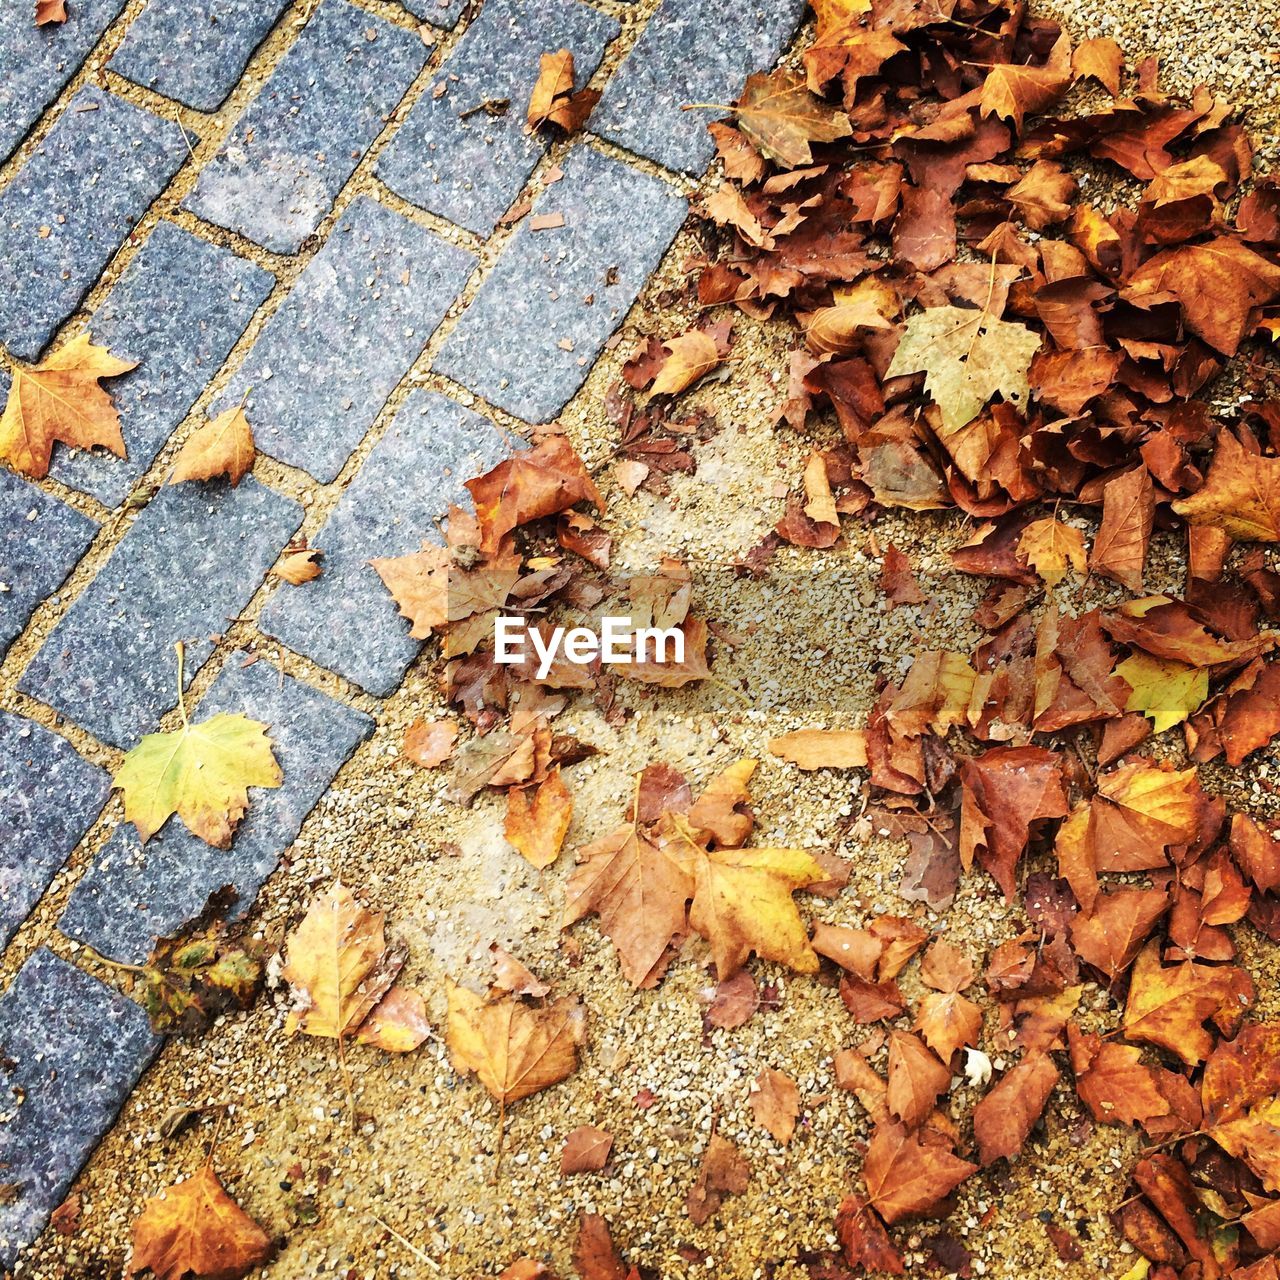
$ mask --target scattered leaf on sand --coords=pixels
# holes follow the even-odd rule
[[[966,1178],[978,1170],[978,1166],[957,1157],[944,1146],[922,1143],[920,1136],[900,1123],[882,1123],[877,1125],[868,1147],[863,1170],[870,1202],[885,1221],[891,1225],[905,1217],[930,1214]]]
[[[410,634],[414,639],[426,639],[436,630],[443,628],[449,620],[449,581],[450,557],[446,548],[425,542],[421,551],[398,557],[373,559],[369,562],[384,583],[399,607],[400,613],[412,623]]]
[[[1176,500],[1172,505],[1175,512],[1192,524],[1214,526],[1240,541],[1280,542],[1280,458],[1262,457],[1248,451],[1229,431],[1220,434],[1205,483],[1188,498]]]
[[[541,869],[551,865],[558,856],[572,818],[573,802],[557,768],[553,768],[544,781],[533,788],[532,802],[526,789],[512,788],[507,792],[507,809],[504,827],[504,836],[533,867]]]
[[[357,1042],[395,1053],[407,1053],[416,1049],[430,1037],[431,1031],[424,998],[419,992],[407,987],[393,986],[362,1022],[356,1034]]]
[[[826,768],[841,769],[865,767],[867,763],[866,734],[864,730],[827,730],[811,729],[791,732],[769,740],[768,749],[772,754],[797,765],[801,769],[806,771]]]
[[[981,1163],[986,1167],[1002,1157],[1011,1158],[1020,1151],[1035,1123],[1039,1119],[1058,1080],[1058,1071],[1048,1053],[1039,1052],[1030,1054],[1004,1075],[976,1106],[973,1114],[975,1138],[979,1146]]]
[[[129,1267],[131,1276],[148,1270],[159,1280],[182,1280],[189,1275],[204,1280],[238,1280],[265,1263],[275,1251],[271,1238],[226,1194],[210,1163],[206,1163],[195,1175],[167,1189],[162,1195],[148,1199],[132,1229],[132,1255]]]
[[[421,768],[428,769],[437,767],[451,757],[458,736],[458,726],[456,721],[450,720],[426,721],[420,718],[414,721],[404,733],[403,754]]]
[[[581,1125],[570,1132],[566,1138],[561,1157],[561,1175],[569,1175],[584,1172],[595,1172],[603,1169],[608,1160],[614,1137],[606,1131],[590,1125]]]
[[[684,334],[669,340],[664,344],[668,354],[652,385],[652,394],[676,395],[685,390],[716,367],[721,359],[715,339],[711,334],[697,329],[692,329]]]
[[[757,72],[748,77],[736,109],[739,129],[762,154],[784,168],[794,168],[812,163],[811,143],[832,141],[851,134],[851,126],[847,115],[829,105],[810,91],[804,77],[786,68],[770,73]]]
[[[1028,523],[1018,542],[1018,557],[1033,568],[1039,577],[1050,587],[1056,586],[1065,576],[1069,567],[1080,577],[1084,574],[1086,566],[1086,552],[1084,538],[1081,531],[1054,518],[1048,517]]]
[[[788,1145],[794,1132],[799,1111],[799,1092],[793,1080],[783,1073],[771,1068],[764,1068],[751,1084],[749,1101],[755,1121],[765,1129],[782,1145]]]
[[[750,1177],[750,1166],[735,1144],[717,1134],[713,1134],[706,1149],[697,1179],[687,1195],[686,1206],[688,1214],[695,1225],[701,1225],[719,1210],[727,1196],[745,1193]]]

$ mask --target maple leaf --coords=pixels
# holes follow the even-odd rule
[[[1104,86],[1114,99],[1120,92],[1120,79],[1123,68],[1123,54],[1116,41],[1107,37],[1098,37],[1085,40],[1072,53],[1072,73],[1074,79],[1092,78]]]
[[[860,1195],[850,1194],[840,1204],[835,1221],[835,1231],[843,1252],[844,1260],[851,1266],[860,1266],[870,1273],[901,1275],[905,1273],[903,1259],[889,1237],[882,1223]]]
[[[1260,658],[1249,665],[1198,714],[1192,717],[1186,731],[1188,747],[1193,759],[1199,762],[1211,760],[1222,754],[1230,766],[1239,766],[1250,753],[1269,744],[1280,728],[1280,662],[1263,662]]]
[[[555,124],[568,133],[578,131],[600,98],[599,91],[585,88],[574,93],[575,75],[574,58],[571,50],[563,49],[553,53],[543,53],[540,58],[540,70],[531,95],[526,114],[528,125],[535,129],[547,123]]]
[[[1192,496],[1172,502],[1173,510],[1193,525],[1210,525],[1241,541],[1280,542],[1280,458],[1263,457],[1247,450],[1230,431],[1220,433],[1205,483]]]
[[[983,115],[993,115],[1012,120],[1020,133],[1025,114],[1041,112],[1059,98],[1070,82],[1070,40],[1064,32],[1053,47],[1044,66],[1038,67],[1001,63],[992,67],[982,85],[980,96],[980,108]]]
[[[1039,1119],[1058,1080],[1058,1071],[1047,1053],[1031,1053],[1003,1076],[975,1107],[973,1115],[974,1135],[979,1147],[981,1164],[986,1167],[1002,1157],[1012,1158],[1021,1148],[1035,1123]]]
[[[1145,466],[1137,466],[1108,481],[1103,492],[1103,515],[1089,560],[1090,571],[1115,581],[1133,592],[1141,592],[1143,587],[1143,570],[1153,525],[1155,505],[1154,490],[1150,474]]]
[[[1166,661],[1140,651],[1134,653],[1116,666],[1115,673],[1129,685],[1131,691],[1125,704],[1125,711],[1139,712],[1151,719],[1154,732],[1161,732],[1187,719],[1207,698],[1209,690],[1208,670],[1175,661]]]
[[[241,405],[224,412],[192,433],[175,457],[168,484],[208,480],[220,475],[226,475],[234,488],[252,468],[256,452],[252,429]]]
[[[572,818],[573,802],[557,767],[551,770],[546,779],[536,787],[532,803],[524,790],[515,787],[508,791],[508,805],[504,827],[504,836],[533,867],[541,869],[551,865],[557,858]]]
[[[1121,297],[1139,301],[1151,295],[1171,295],[1181,304],[1187,328],[1225,356],[1234,356],[1248,330],[1252,310],[1280,296],[1280,268],[1232,237],[1222,236],[1208,243],[1181,246],[1159,253],[1131,274]]]
[[[764,1068],[752,1082],[749,1095],[749,1103],[756,1122],[765,1129],[783,1146],[789,1143],[794,1132],[799,1109],[799,1092],[793,1080],[783,1073],[771,1068]]]
[[[1089,911],[1078,916],[1071,923],[1072,942],[1080,959],[1100,970],[1114,981],[1133,960],[1156,923],[1169,907],[1169,898],[1166,890],[1127,888],[1101,894],[1092,904]]]
[[[481,536],[480,551],[488,556],[496,553],[503,537],[513,529],[535,519],[565,511],[580,501],[589,501],[602,512],[605,504],[581,460],[567,439],[561,435],[550,435],[531,449],[501,463],[485,474],[464,483],[474,501]]]
[[[421,551],[402,556],[374,559],[368,562],[378,574],[399,607],[400,613],[412,623],[410,637],[425,640],[436,630],[444,628],[449,620],[451,555],[445,548],[424,541]]]
[[[35,26],[65,23],[67,19],[66,0],[35,0]]]
[[[890,1114],[910,1128],[916,1128],[926,1120],[933,1110],[938,1098],[950,1085],[951,1072],[916,1036],[907,1032],[895,1031],[890,1034],[889,1044],[887,1102]]]
[[[566,884],[563,928],[592,913],[599,914],[601,930],[613,941],[624,976],[635,986],[644,986],[675,935],[685,929],[687,900],[694,894],[694,879],[686,860],[671,849],[652,842],[634,826],[625,826],[579,850],[579,863]]]
[[[566,1078],[577,1066],[577,1050],[585,1035],[585,1012],[575,997],[565,997],[546,1005],[533,1006],[511,996],[490,1002],[450,981],[447,985],[448,1003],[447,1043],[453,1068],[461,1074],[474,1073],[491,1095],[505,1106],[540,1091]]]
[[[813,162],[811,143],[830,142],[852,133],[848,115],[826,104],[809,90],[805,78],[784,67],[772,73],[757,72],[748,77],[736,108],[739,129],[764,156],[788,170]]]
[[[303,920],[286,938],[286,962],[281,972],[291,987],[295,1001],[286,1018],[285,1031],[291,1035],[298,1032],[340,1040],[354,1032],[389,990],[405,958],[402,953],[389,951],[385,936],[385,914],[364,908],[340,880],[312,901]]]
[[[1098,1122],[1109,1124],[1144,1124],[1169,1114],[1171,1105],[1159,1086],[1159,1078],[1155,1069],[1141,1062],[1141,1050],[1080,1032],[1073,1024],[1068,1027],[1072,1068],[1076,1078],[1076,1091]]]
[[[234,894],[214,894],[202,915],[177,936],[158,938],[146,962],[137,970],[143,1005],[156,1032],[177,1031],[190,1035],[205,1031],[217,1016],[229,1009],[247,1009],[253,1003],[261,983],[263,969],[260,960],[227,935],[225,922],[218,918],[232,905]]]
[[[268,1261],[275,1250],[270,1236],[227,1195],[210,1163],[205,1163],[197,1173],[147,1201],[132,1228],[132,1255],[128,1269],[131,1276],[148,1270],[159,1280],[182,1280],[189,1275],[204,1280],[239,1280]]]
[[[697,858],[695,866],[695,889],[689,915],[689,924],[710,942],[719,981],[734,975],[753,951],[762,957],[783,963],[802,973],[816,973],[821,965],[791,895],[794,891],[826,878],[819,863],[804,850],[779,848],[716,849]]]
[[[1083,575],[1086,567],[1086,552],[1084,538],[1081,531],[1056,519],[1045,518],[1030,522],[1023,531],[1018,542],[1017,557],[1032,567],[1040,578],[1050,587],[1056,586],[1066,574],[1068,566],[1078,575]]]
[[[682,335],[668,340],[663,344],[668,354],[657,374],[651,389],[653,394],[676,395],[683,391],[715,368],[722,361],[719,348],[712,334],[693,328]]]
[[[959,1158],[944,1147],[925,1143],[904,1125],[896,1123],[877,1123],[862,1166],[869,1201],[886,1222],[892,1224],[910,1216],[930,1216],[958,1185],[980,1167]]]
[[[248,807],[248,787],[278,788],[284,779],[273,753],[266,725],[238,713],[219,713],[199,724],[189,722],[183,697],[182,648],[179,643],[178,686],[182,726],[174,731],[148,734],[126,754],[112,781],[123,792],[125,821],[133,822],[144,845],[175,812],[193,835],[218,848],[229,848],[236,827]]]
[[[1215,1042],[1203,1024],[1211,1019],[1222,1032],[1229,1034],[1239,1023],[1254,997],[1253,983],[1245,971],[1234,966],[1217,967],[1190,961],[1169,967],[1161,966],[1158,942],[1152,941],[1141,951],[1134,965],[1122,1024],[1127,1038],[1158,1044],[1193,1067],[1209,1055]]]
[[[123,458],[126,452],[118,414],[107,391],[100,386],[100,379],[118,376],[137,367],[136,363],[118,359],[105,348],[93,344],[88,334],[81,334],[34,368],[14,367],[7,401],[0,423],[0,459],[19,472],[39,480],[47,475],[54,442],[85,449],[99,446]]]
[[[944,940],[939,940],[930,949],[921,962],[921,979],[934,989],[925,994],[918,1007],[915,1029],[920,1031],[929,1047],[946,1063],[962,1045],[977,1045],[984,1015],[979,1007],[960,993],[973,981],[973,967],[960,951]]]
[[[746,1189],[751,1173],[750,1165],[733,1143],[713,1132],[703,1158],[698,1177],[687,1196],[686,1210],[693,1223],[700,1226],[718,1211],[728,1196],[742,1194]]]
[[[925,308],[906,322],[905,330],[885,377],[892,378],[920,371],[926,372],[925,389],[941,411],[943,428],[954,431],[970,423],[997,392],[1013,405],[1025,408],[1029,399],[1028,369],[1032,358],[1041,345],[1041,337],[1020,324],[999,319],[988,312],[953,306]]]

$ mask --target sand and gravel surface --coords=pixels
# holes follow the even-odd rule
[[[558,927],[571,853],[539,874],[502,840],[502,797],[483,795],[467,810],[445,801],[445,774],[419,770],[400,755],[404,730],[416,717],[442,715],[435,653],[428,651],[381,713],[380,727],[337,778],[253,912],[253,934],[277,945],[315,889],[340,876],[380,909],[411,955],[405,977],[426,994],[439,1028],[446,976],[481,986],[492,977],[488,945],[503,945],[561,993],[577,993],[589,1009],[589,1039],[574,1076],[510,1109],[501,1166],[497,1168],[498,1108],[476,1081],[457,1078],[439,1039],[403,1059],[353,1047],[354,1124],[330,1043],[284,1036],[282,991],[269,991],[250,1014],[225,1020],[200,1042],[172,1044],[146,1077],[78,1182],[84,1228],[72,1237],[48,1231],[24,1267],[32,1278],[118,1276],[127,1256],[129,1226],[144,1199],[198,1167],[214,1128],[210,1117],[168,1141],[158,1133],[173,1109],[229,1102],[215,1160],[230,1191],[285,1247],[265,1273],[276,1280],[319,1276],[453,1278],[493,1275],[521,1254],[542,1259],[566,1277],[579,1213],[604,1213],[628,1259],[666,1277],[803,1278],[802,1252],[832,1247],[835,1206],[854,1186],[868,1119],[854,1096],[834,1087],[832,1055],[870,1034],[851,1023],[834,985],[753,961],[752,971],[771,998],[746,1027],[704,1031],[703,1014],[714,983],[702,943],[692,940],[655,991],[631,991],[592,921],[574,927],[568,948]],[[668,760],[698,784],[741,755],[762,760],[754,782],[758,841],[838,852],[852,861],[850,886],[836,899],[801,898],[812,918],[857,926],[878,913],[907,913],[980,959],[1019,926],[988,877],[969,876],[945,918],[904,902],[896,894],[905,848],[859,817],[864,803],[854,774],[797,772],[765,752],[768,737],[796,726],[851,727],[863,723],[878,674],[898,675],[921,647],[969,648],[978,583],[945,572],[946,551],[967,535],[961,516],[896,514],[870,528],[853,521],[832,553],[782,551],[764,584],[735,580],[727,566],[772,528],[809,444],[771,423],[784,389],[788,327],[738,319],[730,376],[684,398],[715,413],[719,430],[697,449],[698,473],[673,481],[669,498],[625,497],[611,475],[612,429],[601,406],[636,335],[679,333],[695,315],[682,292],[699,240],[685,231],[622,333],[563,417],[573,441],[604,478],[617,564],[649,565],[663,551],[696,561],[703,610],[742,636],[736,649],[720,644],[715,671],[744,697],[716,685],[679,693],[625,690],[633,717],[615,729],[593,707],[574,705],[557,724],[603,749],[566,773],[576,804],[569,849],[605,833],[621,819],[634,773],[652,760]],[[1105,1218],[1122,1197],[1137,1143],[1126,1131],[1088,1126],[1071,1092],[1063,1089],[1018,1161],[964,1184],[951,1219],[898,1234],[912,1274],[922,1274],[931,1235],[946,1229],[970,1250],[974,1276],[1121,1276],[1135,1261]],[[1276,64],[1280,0],[1163,6],[1129,0],[1066,0],[1038,11],[1064,20],[1074,36],[1113,35],[1132,63],[1154,52],[1170,90],[1208,83],[1242,105],[1267,169],[1280,151]],[[697,1228],[683,1204],[712,1128],[740,1145],[753,1166],[749,1189]],[[748,1084],[766,1066],[792,1076],[802,1096],[801,1124],[785,1149],[753,1122]],[[876,585],[879,546],[906,549],[932,602],[888,612]],[[565,1134],[584,1123],[614,1134],[613,1158],[602,1173],[560,1176]],[[1242,959],[1261,980],[1258,1017],[1280,1014],[1275,948],[1241,932]],[[1270,808],[1276,769],[1262,752],[1249,772],[1204,778],[1256,807]],[[1076,1232],[1085,1256],[1061,1263],[1044,1228],[1049,1221]],[[1154,585],[1179,581],[1176,548],[1156,545]],[[978,1094],[957,1080],[948,1105],[963,1118]],[[57,893],[26,936],[33,946],[61,906]],[[1084,1018],[1108,1009],[1107,992],[1088,987]],[[988,1010],[989,1052],[1000,1067],[994,1012]]]

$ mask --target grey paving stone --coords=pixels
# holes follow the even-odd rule
[[[16,149],[45,110],[74,75],[112,21],[120,14],[127,0],[81,0],[69,6],[67,23],[36,28],[32,19],[33,6],[11,1],[0,5],[0,163]]]
[[[405,554],[418,550],[425,538],[439,542],[436,521],[445,515],[450,504],[469,501],[461,482],[494,466],[511,447],[488,420],[440,395],[423,390],[410,396],[314,540],[324,552],[322,577],[299,587],[282,586],[264,608],[259,628],[379,697],[393,692],[422,643],[409,637],[409,626],[368,561],[372,558]]]
[[[151,1031],[142,1007],[42,947],[27,960],[0,1001],[0,1167],[5,1181],[21,1188],[13,1200],[0,1205],[0,1267],[13,1266],[18,1252],[37,1237],[162,1044]]]
[[[469,0],[402,0],[403,7],[416,16],[439,27],[450,28],[455,26]]]
[[[107,346],[116,356],[138,362],[139,368],[107,383],[120,413],[128,457],[122,459],[105,452],[56,449],[51,475],[115,508],[122,502],[219,368],[274,284],[274,276],[228,250],[210,244],[167,222],[161,222],[87,326],[96,342]]]
[[[563,162],[564,176],[542,196],[533,213],[564,215],[564,227],[537,231],[527,217],[441,349],[434,367],[480,394],[491,403],[533,424],[551,420],[582,384],[609,336],[619,325],[681,225],[688,203],[664,182],[581,145]]]
[[[377,175],[404,198],[481,235],[488,235],[521,190],[548,144],[545,133],[530,134],[526,125],[526,110],[542,53],[567,48],[574,54],[577,86],[585,85],[600,63],[605,45],[617,35],[621,25],[614,19],[573,0],[489,0],[442,67],[436,83],[446,87],[439,98],[428,88],[378,160]],[[475,109],[483,102],[504,99],[511,104],[505,115],[495,118]]]
[[[700,176],[714,155],[714,145],[705,125],[726,113],[709,110],[683,110],[685,103],[733,103],[750,72],[770,69],[793,35],[806,7],[806,0],[664,0],[612,79],[588,124],[590,131],[673,169]]]
[[[204,170],[183,206],[206,220],[240,233],[271,251],[295,254],[330,209],[337,194],[425,62],[427,50],[417,35],[340,0],[325,0],[242,116],[225,144]]]
[[[211,636],[222,633],[251,597],[301,521],[301,507],[248,478],[233,490],[222,482],[165,486],[138,517],[114,553],[50,635],[19,681],[19,689],[45,702],[103,740],[125,749],[133,746],[177,700],[174,642],[186,641],[188,680],[199,669],[215,647]]]
[[[96,522],[6,469],[0,468],[0,658],[25,626],[35,608],[61,585],[99,530]]]
[[[217,407],[235,405],[249,391],[246,407],[259,449],[328,483],[336,477],[398,383],[416,359],[474,266],[474,256],[363,196],[354,201],[261,334]]]
[[[174,818],[142,848],[132,825],[122,823],[73,892],[58,928],[112,958],[134,963],[144,960],[157,936],[172,935],[200,913],[211,894],[229,883],[237,889],[237,911],[247,911],[284,851],[294,841],[305,818],[354,749],[373,729],[372,719],[291,678],[264,660],[244,668],[242,654],[233,654],[196,713],[200,721],[218,712],[240,712],[267,724],[285,780],[279,789],[253,789],[249,808],[229,851],[215,849],[194,837]]]
[[[81,757],[67,740],[22,717],[0,710],[0,950],[5,947],[102,808],[112,785],[108,774]]]
[[[180,126],[146,112],[92,85],[76,94],[48,135],[0,195],[0,290],[6,301],[0,312],[0,339],[17,357],[30,360],[39,355],[63,321],[74,311],[135,224],[189,155]]]
[[[109,65],[112,70],[128,79],[203,112],[216,110],[236,85],[252,55],[272,27],[289,0],[153,0],[132,24]]]

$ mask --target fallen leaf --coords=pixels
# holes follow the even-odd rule
[[[1066,574],[1068,566],[1079,576],[1083,576],[1086,568],[1086,552],[1083,534],[1077,529],[1054,518],[1043,518],[1029,523],[1021,534],[1018,544],[1018,558],[1031,566],[1042,580],[1050,587],[1056,586]]]
[[[272,569],[272,574],[293,585],[300,585],[318,578],[322,572],[320,560],[324,552],[314,548],[304,548],[286,552]]]
[[[718,1211],[728,1196],[741,1194],[746,1190],[751,1173],[750,1166],[735,1144],[713,1132],[703,1157],[698,1176],[687,1197],[686,1210],[694,1224],[700,1226]]]
[[[1089,570],[1117,582],[1132,592],[1139,593],[1143,590],[1143,571],[1154,520],[1155,501],[1153,484],[1145,465],[1131,469],[1108,481],[1103,491],[1103,517],[1089,559]]]
[[[34,368],[13,367],[12,380],[4,413],[0,418],[0,458],[16,471],[39,480],[47,475],[54,442],[89,450],[97,445],[123,458],[126,452],[118,414],[100,380],[130,372],[137,364],[114,358],[106,348],[94,345],[88,334],[81,334]]]
[[[925,309],[907,321],[904,334],[885,376],[891,378],[920,371],[926,372],[925,389],[941,411],[944,428],[955,431],[972,421],[997,391],[1015,407],[1026,409],[1030,393],[1027,373],[1032,357],[1041,345],[1041,337],[1022,325],[999,319],[987,312],[953,306]]]
[[[852,1194],[845,1197],[838,1209],[835,1222],[835,1232],[843,1252],[844,1261],[851,1266],[862,1267],[866,1272],[899,1275],[905,1274],[903,1259],[889,1237],[882,1222],[859,1195]]]
[[[770,753],[797,765],[801,769],[807,771],[819,769],[846,769],[866,766],[867,762],[865,730],[830,730],[810,729],[791,732],[769,740],[768,747]]]
[[[66,0],[35,0],[35,26],[65,23],[67,19]]]
[[[804,77],[786,68],[770,73],[757,72],[748,77],[736,108],[739,129],[761,154],[784,168],[790,169],[813,163],[811,143],[832,141],[849,135],[852,131],[848,116],[827,104],[809,90]]]
[[[1114,99],[1120,95],[1120,80],[1123,67],[1123,54],[1117,43],[1109,37],[1098,37],[1085,40],[1072,53],[1072,71],[1074,79],[1091,78],[1104,86]]]
[[[457,740],[458,732],[457,722],[451,720],[427,721],[420,718],[414,721],[405,732],[402,750],[404,755],[421,768],[428,769],[436,767],[450,758]]]
[[[524,789],[513,788],[508,791],[504,834],[508,842],[535,868],[542,869],[552,864],[558,856],[572,818],[573,801],[556,767],[534,790],[532,802]]]
[[[531,95],[526,114],[527,124],[535,129],[547,123],[555,124],[568,133],[576,132],[583,124],[600,97],[599,91],[586,89],[574,92],[575,74],[573,53],[566,48],[553,53],[543,53],[540,58],[540,70]]]
[[[196,1174],[147,1200],[132,1229],[132,1256],[128,1267],[131,1276],[148,1270],[159,1280],[182,1280],[189,1275],[204,1280],[239,1280],[267,1262],[275,1251],[271,1237],[226,1194],[210,1163],[205,1163]]]
[[[562,1152],[560,1170],[562,1176],[585,1172],[595,1172],[605,1168],[613,1143],[613,1136],[606,1131],[589,1125],[580,1125],[567,1135]]]
[[[1241,541],[1280,542],[1280,458],[1267,458],[1251,453],[1227,430],[1220,434],[1205,482],[1192,496],[1172,502],[1173,510],[1193,525],[1210,525]]]
[[[446,626],[449,620],[450,586],[450,554],[445,548],[424,542],[421,551],[398,557],[372,559],[368,562],[378,574],[399,607],[400,614],[411,621],[410,637],[423,640]]]
[[[711,334],[693,328],[684,334],[667,341],[664,345],[668,354],[656,376],[651,389],[654,395],[676,395],[686,389],[719,365],[721,358],[715,339]]]
[[[1151,719],[1153,732],[1162,732],[1185,720],[1204,703],[1209,691],[1208,670],[1179,662],[1163,660],[1140,651],[1134,653],[1116,666],[1115,673],[1130,686],[1131,692],[1125,704],[1125,711],[1138,712]]]
[[[490,1002],[450,981],[447,985],[448,1003],[447,1043],[453,1068],[461,1074],[475,1074],[491,1095],[505,1106],[564,1080],[577,1066],[577,1050],[585,1035],[585,1012],[575,997],[568,997],[536,1007],[510,996]]]
[[[424,998],[415,990],[397,985],[392,987],[367,1016],[356,1031],[357,1042],[379,1048],[387,1052],[407,1053],[416,1049],[430,1037],[431,1031]]]
[[[976,1106],[973,1113],[974,1135],[979,1147],[981,1164],[985,1167],[1002,1158],[1011,1158],[1020,1151],[1032,1128],[1043,1112],[1049,1097],[1058,1080],[1058,1072],[1047,1053],[1030,1054],[1004,1075]]]
[[[892,1031],[889,1038],[887,1103],[891,1114],[912,1130],[919,1127],[933,1111],[938,1098],[950,1086],[951,1072],[919,1038],[908,1032]]]
[[[863,1171],[870,1202],[884,1220],[891,1225],[906,1217],[934,1215],[942,1202],[962,1181],[978,1170],[978,1166],[957,1157],[944,1147],[925,1144],[903,1124],[883,1123],[877,1125],[868,1146]]]
[[[749,1103],[756,1122],[770,1133],[777,1142],[784,1146],[789,1143],[794,1132],[799,1109],[799,1092],[793,1080],[782,1072],[765,1067],[751,1084]]]
[[[252,468],[256,452],[252,429],[241,405],[224,412],[192,433],[176,455],[168,483],[175,484],[187,481],[205,481],[224,474],[234,488]]]

